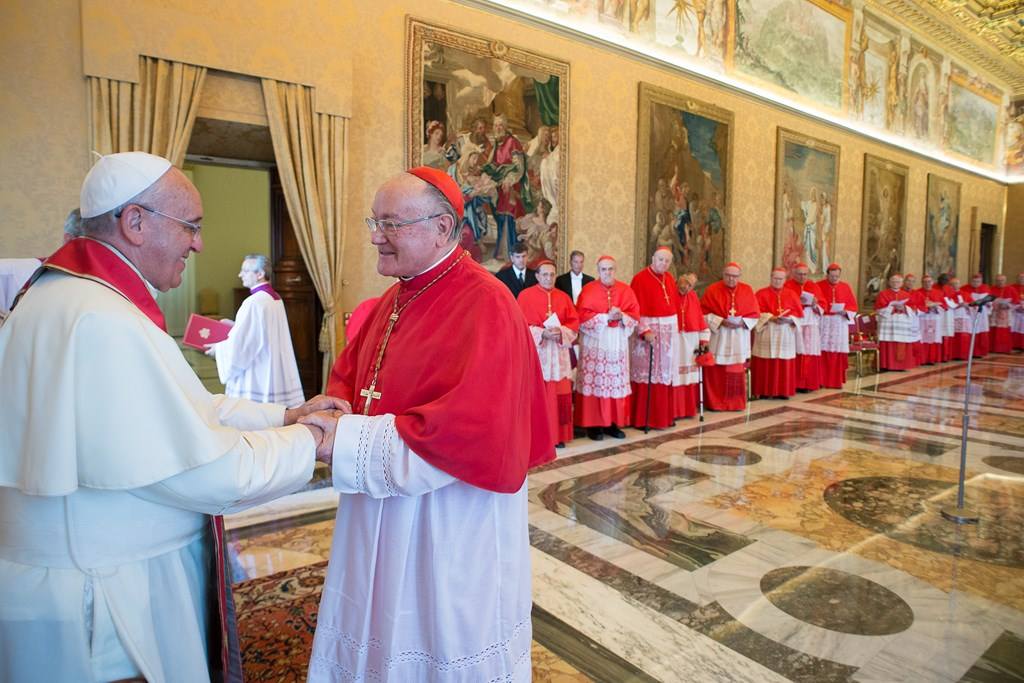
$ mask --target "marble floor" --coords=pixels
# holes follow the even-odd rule
[[[979,524],[959,526],[945,520],[939,510],[956,505],[965,363],[851,379],[843,389],[799,395],[788,401],[755,401],[745,413],[716,413],[647,435],[632,429],[620,443],[573,441],[555,461],[530,473],[529,484],[534,597],[534,681],[1024,681],[1024,356],[1019,354],[976,361],[970,396],[970,433],[967,450],[966,505],[980,516]],[[228,520],[240,613],[261,614],[254,637],[261,638],[284,620],[300,632],[315,625],[316,596],[330,548],[336,498],[323,475],[303,492]],[[269,660],[252,680],[301,680],[301,666],[277,671]]]

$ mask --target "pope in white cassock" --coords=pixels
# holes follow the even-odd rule
[[[87,175],[80,195],[84,237],[73,239],[49,257],[0,330],[0,370],[5,390],[0,397],[0,681],[108,681],[122,679],[194,683],[217,678],[241,680],[230,592],[224,588],[221,525],[210,517],[254,505],[301,487],[312,475],[315,454],[328,455],[333,444],[317,426],[293,423],[316,408],[348,409],[341,400],[318,397],[298,410],[208,394],[166,331],[154,294],[179,286],[187,257],[202,249],[200,195],[184,175],[164,159],[135,151],[102,157]]]
[[[227,339],[220,343],[209,345],[208,355],[215,357],[221,382],[225,385],[225,395],[235,398],[244,398],[264,403],[279,403],[288,407],[300,406],[304,398],[283,301],[267,280],[268,258],[261,254],[252,254],[245,257],[239,275],[244,286],[250,289],[250,296],[243,301]]]
[[[440,682],[529,681],[532,608],[526,470],[554,458],[554,448],[538,354],[522,313],[506,286],[473,260],[459,245],[463,201],[458,185],[442,171],[420,166],[389,180],[377,191],[368,224],[380,274],[400,278],[384,295],[334,365],[327,392],[352,401],[356,414],[329,421],[320,414],[309,417],[330,433],[337,429],[333,452],[333,485],[340,495],[328,572],[322,594],[308,681],[436,681]],[[501,406],[502,420],[494,419],[493,406]]]

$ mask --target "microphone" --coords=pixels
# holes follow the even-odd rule
[[[989,294],[981,299],[968,303],[969,306],[974,306],[979,308],[985,305],[992,303],[997,298],[993,295]]]

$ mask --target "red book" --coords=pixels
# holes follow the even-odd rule
[[[183,340],[183,344],[202,351],[206,350],[205,345],[220,342],[226,339],[231,328],[228,323],[195,314],[191,314],[187,324]]]

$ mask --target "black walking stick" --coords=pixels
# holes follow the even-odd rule
[[[651,385],[653,377],[653,341],[649,342],[649,365],[647,389],[644,431],[645,434],[649,432],[649,417],[651,401]]]

